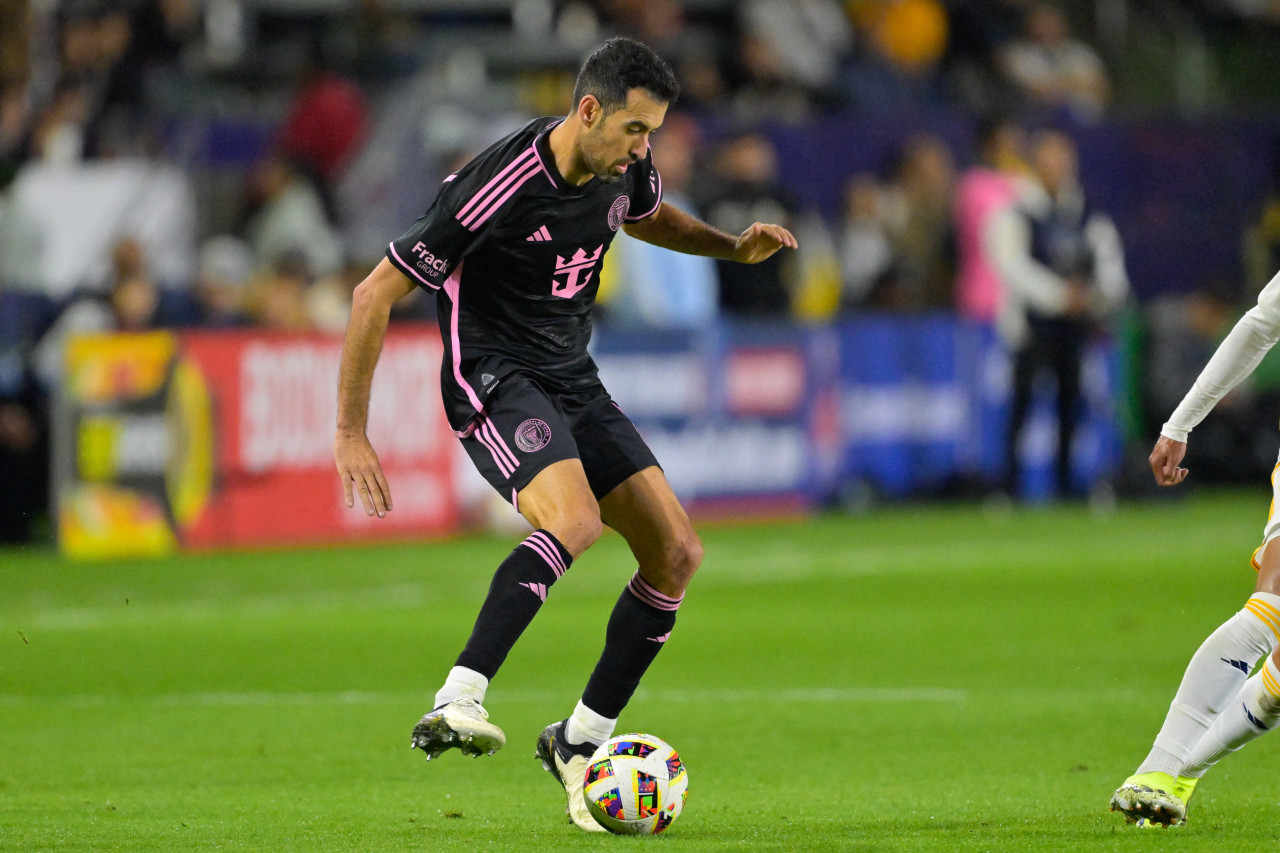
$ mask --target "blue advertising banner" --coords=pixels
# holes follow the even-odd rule
[[[1012,360],[990,328],[939,314],[865,316],[824,327],[724,323],[696,332],[643,332],[602,329],[595,354],[605,385],[650,442],[678,494],[693,506],[802,507],[857,493],[896,498],[915,496],[972,496],[1004,480]],[[1082,374],[1083,400],[1073,448],[1073,479],[1080,493],[1104,481],[1118,464],[1121,446],[1113,402],[1119,377],[1117,353],[1111,344],[1099,339],[1087,351]],[[1052,379],[1036,385],[1036,400],[1018,446],[1022,468],[1019,494],[1027,500],[1042,500],[1053,496],[1057,432]]]

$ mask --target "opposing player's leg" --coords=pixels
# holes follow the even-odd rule
[[[1260,549],[1258,589],[1250,600],[1250,604],[1257,604],[1264,595],[1271,606],[1263,612],[1270,620],[1273,649],[1261,666],[1243,683],[1192,750],[1181,771],[1184,777],[1197,781],[1223,757],[1269,731],[1280,721],[1280,648],[1275,648],[1280,637],[1280,544],[1278,539],[1272,539]]]
[[[601,534],[600,514],[569,429],[555,405],[530,381],[512,377],[499,395],[492,396],[489,409],[463,443],[477,468],[497,491],[512,500],[535,530],[509,554],[496,571],[470,637],[436,697],[434,707],[415,727],[411,743],[430,758],[454,746],[472,755],[491,753],[505,744],[505,735],[489,719],[482,705],[488,685],[521,635],[540,609],[552,586]]]
[[[1269,701],[1257,692],[1267,686],[1260,674],[1249,680],[1249,673],[1259,659],[1274,652],[1280,639],[1280,522],[1275,518],[1275,503],[1264,534],[1264,545],[1255,553],[1254,564],[1259,573],[1255,591],[1243,608],[1212,633],[1193,656],[1150,753],[1112,797],[1111,810],[1122,811],[1129,820],[1169,824],[1185,821],[1186,807],[1199,779],[1212,763],[1247,740],[1240,740],[1239,725],[1251,725],[1245,712]]]
[[[546,727],[538,741],[537,754],[546,768],[555,772],[566,788],[570,818],[580,827],[591,831],[597,828],[582,802],[581,787],[588,759],[596,747],[612,735],[616,722],[651,663],[670,637],[685,590],[702,559],[702,545],[661,470],[655,465],[637,472],[600,500],[603,521],[626,538],[639,567],[620,595],[608,620],[604,650],[571,717]]]

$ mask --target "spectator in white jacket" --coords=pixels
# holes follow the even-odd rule
[[[1072,140],[1060,131],[1046,130],[1034,135],[1030,150],[1031,176],[1021,185],[1017,202],[990,219],[986,235],[988,250],[1004,286],[1005,298],[997,318],[997,328],[1014,357],[1013,388],[1007,446],[1007,488],[1015,495],[1019,484],[1018,443],[1029,412],[1035,379],[1048,370],[1057,382],[1058,445],[1056,470],[1058,495],[1069,496],[1075,491],[1071,476],[1071,450],[1080,396],[1080,369],[1086,345],[1099,326],[1122,307],[1130,291],[1120,238],[1111,218],[1089,205],[1079,184],[1077,150]]]

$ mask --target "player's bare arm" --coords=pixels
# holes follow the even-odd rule
[[[339,377],[337,427],[334,442],[334,458],[343,488],[346,505],[354,508],[354,495],[358,494],[367,514],[382,517],[392,509],[391,494],[376,453],[366,435],[372,377],[383,345],[391,308],[395,301],[411,292],[414,285],[384,258],[354,291],[351,316],[348,324],[342,353]]]
[[[1174,486],[1182,482],[1188,474],[1188,470],[1179,466],[1185,454],[1187,447],[1186,442],[1178,441],[1162,435],[1158,440],[1149,458],[1150,464],[1158,486]]]
[[[720,230],[664,202],[653,215],[641,221],[625,225],[624,229],[629,235],[655,245],[679,252],[747,263],[758,263],[765,260],[783,248],[798,249],[798,242],[789,230],[778,225],[756,222],[736,237]]]

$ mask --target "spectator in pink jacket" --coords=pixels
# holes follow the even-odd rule
[[[1012,204],[1016,198],[1018,176],[1026,170],[1022,155],[1024,135],[1020,126],[1008,118],[996,118],[984,122],[979,133],[979,162],[963,173],[957,186],[954,203],[957,250],[957,270],[955,288],[956,309],[960,316],[992,325],[999,313],[1003,297],[1001,281],[990,260],[984,245],[984,233],[993,213]]]

